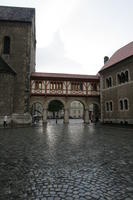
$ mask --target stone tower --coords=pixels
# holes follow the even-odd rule
[[[35,8],[12,7],[0,6],[0,120],[2,124],[3,115],[8,115],[9,122],[12,119],[13,122],[19,124],[30,123],[31,119],[29,112],[30,85],[30,74],[35,71],[35,58],[36,46],[35,23]]]

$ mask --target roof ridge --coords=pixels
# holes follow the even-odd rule
[[[46,72],[31,72],[34,73],[47,74],[53,74],[66,75],[74,75],[87,76],[98,76],[96,75],[83,74],[78,74],[64,73],[60,73]]]
[[[0,5],[0,7],[7,8],[16,8],[20,9],[18,8],[22,9],[20,8],[27,9],[31,9],[35,10],[35,8],[33,7],[25,7],[21,6],[23,7],[19,6],[21,7],[17,6],[10,6],[4,5]]]
[[[131,42],[118,49],[119,50],[115,51],[108,61],[106,62],[99,72],[100,72],[120,62],[123,60],[127,59],[128,57],[133,56],[133,41],[131,41]]]

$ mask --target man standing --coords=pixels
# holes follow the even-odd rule
[[[7,126],[7,115],[5,115],[4,118],[4,125],[3,123],[5,129]]]

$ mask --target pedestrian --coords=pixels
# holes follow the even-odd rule
[[[5,115],[4,118],[4,122],[3,125],[5,129],[7,126],[7,115]]]

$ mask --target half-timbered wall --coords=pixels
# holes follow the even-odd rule
[[[67,96],[71,95],[82,96],[95,96],[99,95],[99,82],[90,81],[86,82],[82,81],[71,81],[67,80],[63,81],[59,80],[60,81],[50,80],[31,80],[31,95],[51,95],[63,95]]]

